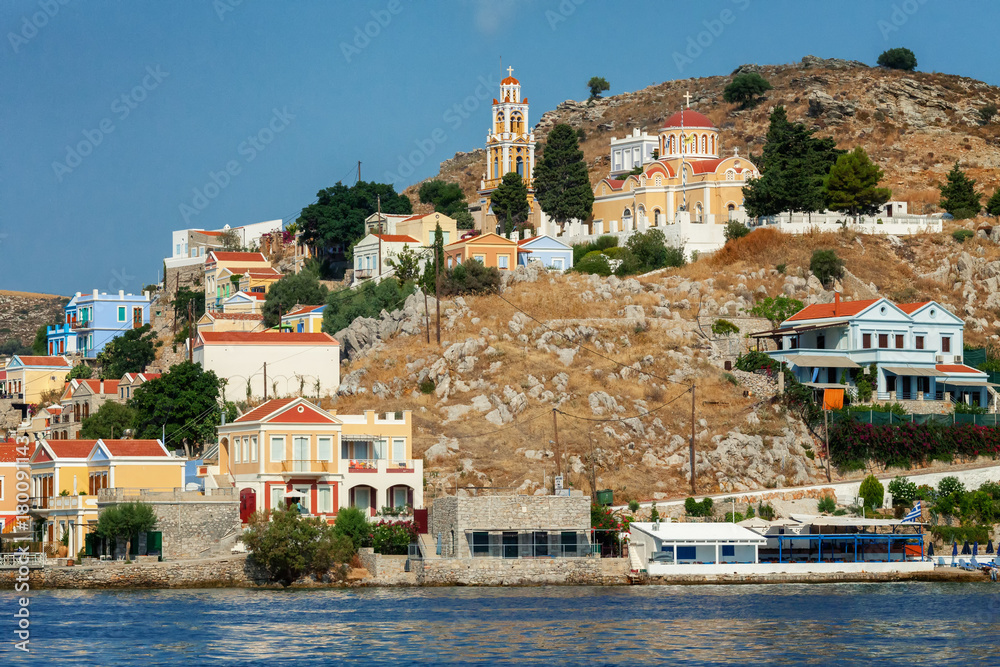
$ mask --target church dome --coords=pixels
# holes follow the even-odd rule
[[[682,124],[682,120],[685,128],[716,128],[710,119],[704,115],[689,108],[681,111],[677,112],[667,119],[664,128],[679,128]]]
[[[519,80],[512,76],[508,76],[501,81],[501,85],[519,85]]]

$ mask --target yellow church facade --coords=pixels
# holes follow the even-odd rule
[[[760,177],[756,165],[736,153],[727,157],[720,156],[720,132],[706,116],[688,108],[672,115],[659,131],[653,161],[643,164],[641,174],[630,174],[621,178],[605,177],[594,186],[595,199],[590,234],[626,232],[682,223],[687,224],[723,225],[731,219],[745,219],[742,188],[749,179]],[[639,136],[636,132],[635,145],[653,140],[647,135]],[[615,142],[617,148],[629,149],[627,139]]]

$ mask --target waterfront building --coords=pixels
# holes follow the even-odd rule
[[[140,295],[126,294],[122,289],[116,294],[99,293],[96,288],[89,294],[77,293],[64,307],[64,323],[46,327],[49,355],[73,354],[78,353],[93,359],[108,342],[127,331],[150,323],[150,297],[148,292]]]
[[[255,511],[282,508],[294,499],[307,514],[332,521],[341,506],[360,507],[368,516],[374,517],[383,507],[418,508],[423,505],[423,482],[422,461],[413,458],[411,413],[407,411],[382,413],[367,411],[361,415],[343,415],[330,413],[301,397],[269,400],[228,425],[218,426],[218,472],[211,473],[230,480],[238,490],[243,522]]]
[[[775,329],[751,334],[755,339],[772,341],[775,349],[766,351],[773,359],[787,364],[799,381],[815,389],[844,389],[851,398],[857,396],[857,380],[862,373],[875,373],[876,399],[884,401],[942,401],[949,408],[953,400],[981,406],[996,405],[996,386],[987,381],[988,374],[963,364],[964,321],[934,301],[896,304],[884,298],[844,301],[835,293],[833,302],[809,305],[792,315]]]

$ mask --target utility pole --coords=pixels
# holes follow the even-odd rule
[[[824,417],[825,436],[826,442],[826,473],[828,482],[832,481],[831,477],[830,446],[828,416],[828,410],[824,409],[823,411]]]
[[[429,315],[429,308],[427,292],[426,288],[424,288],[425,316],[425,325],[426,341],[429,346],[430,343]]]
[[[193,347],[195,324],[193,321],[193,301],[189,300],[188,303],[188,326],[189,330],[188,343],[188,359],[189,363],[193,363]]]
[[[436,307],[436,318],[437,336],[436,338],[439,348],[441,344],[440,305],[440,254],[437,245],[439,236],[435,233],[435,244],[434,248],[435,260],[435,285]]]
[[[265,402],[267,399],[267,378],[266,361],[263,364],[263,376],[264,380],[263,387],[263,398]]]
[[[592,504],[596,504],[597,500],[596,477],[596,455],[593,440],[593,430],[592,426],[589,430],[590,454],[590,470],[592,494]]]
[[[689,448],[690,464],[691,471],[690,476],[691,490],[692,496],[696,494],[696,482],[695,459],[695,385],[692,383],[691,392],[692,396],[691,413],[691,432]]]
[[[552,412],[553,418],[554,436],[555,454],[556,476],[561,475],[561,461],[558,436],[557,413],[557,409],[553,407]]]
[[[361,166],[362,162],[359,160],[357,164],[357,182],[361,182]]]

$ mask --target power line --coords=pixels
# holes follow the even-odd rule
[[[594,422],[624,422],[630,420],[644,417],[654,413],[668,406],[688,394],[691,390],[690,387],[674,398],[653,409],[645,411],[641,414],[630,417],[624,417],[603,419],[588,417],[567,413],[555,407],[556,412],[567,417],[582,420]]]

